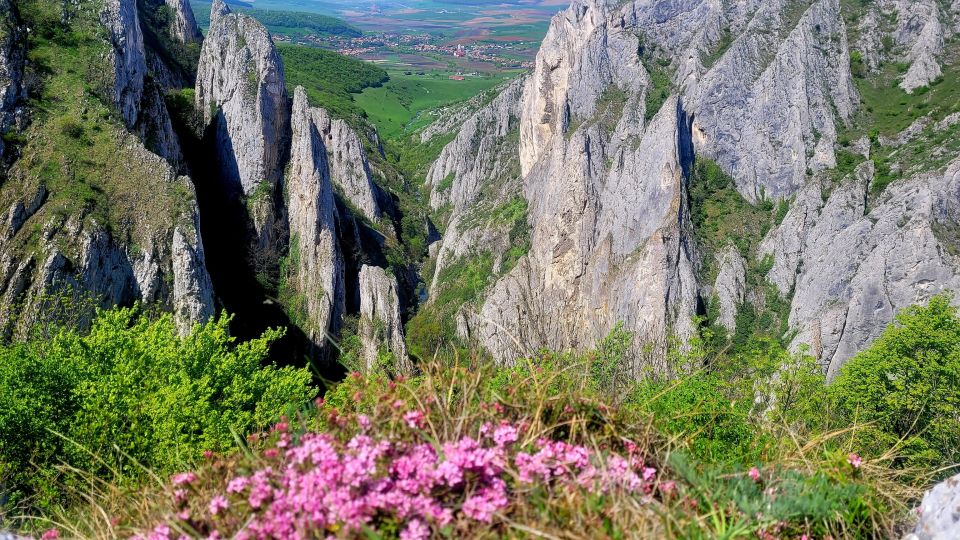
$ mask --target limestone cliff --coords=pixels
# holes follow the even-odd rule
[[[68,53],[58,50],[58,43],[33,42],[31,33],[21,33],[20,24],[42,34],[46,19],[16,21],[6,4],[2,53],[4,99],[0,108],[3,128],[17,131],[0,191],[0,206],[6,209],[0,244],[0,329],[5,337],[25,337],[28,332],[51,322],[84,324],[92,311],[75,308],[151,303],[173,312],[182,332],[214,315],[214,299],[199,230],[199,218],[191,179],[180,174],[179,147],[160,90],[150,78],[145,59],[144,31],[134,0],[107,0],[96,13],[64,3],[58,22],[81,34],[99,26],[102,30],[83,39]],[[30,47],[43,48],[51,68],[38,72],[34,64],[23,64],[22,53]],[[27,79],[37,101],[50,104],[35,118],[28,103],[21,102]],[[69,296],[74,314],[62,313],[56,306]],[[82,84],[93,91],[65,92],[61,89]],[[90,60],[101,59],[103,65],[89,66]]]
[[[373,180],[365,150],[359,136],[344,120],[332,118],[326,110],[318,109],[316,115],[316,124],[324,140],[324,144],[327,150],[331,179],[347,200],[368,219],[377,223],[383,215],[380,202],[383,196]]]
[[[637,372],[658,359],[669,335],[689,336],[696,330],[691,321],[711,302],[717,302],[718,324],[734,333],[739,309],[747,301],[756,310],[768,309],[768,282],[784,305],[785,339],[810,346],[831,374],[886,327],[898,309],[958,285],[956,148],[948,140],[958,119],[941,109],[923,116],[895,138],[883,134],[851,142],[849,134],[869,131],[874,113],[854,84],[854,74],[886,92],[933,86],[952,60],[944,42],[956,29],[955,9],[939,2],[886,0],[845,5],[837,0],[709,1],[633,1],[575,0],[569,9],[555,16],[513,113],[514,86],[473,116],[457,116],[463,127],[430,169],[431,205],[445,220],[442,240],[431,252],[437,268],[430,293],[443,289],[441,272],[470,258],[470,246],[493,246],[490,237],[503,238],[482,200],[523,195],[530,248],[504,277],[491,276],[481,302],[464,304],[458,326],[461,336],[483,345],[501,362],[540,347],[581,350],[592,346],[620,321],[638,337],[630,368]],[[736,193],[725,197],[745,199],[753,214],[772,224],[764,239],[739,239],[741,248],[707,250],[689,215],[705,201],[691,198],[692,182],[703,182],[690,172],[697,160],[714,161],[732,180]],[[494,142],[505,141],[513,114],[518,120],[519,177],[492,170],[509,159],[510,153],[490,152]],[[891,85],[888,65],[906,65]],[[862,163],[854,175],[841,172],[851,162]],[[876,172],[869,158],[883,166]]]
[[[358,334],[361,341],[362,359],[368,370],[375,369],[382,353],[391,353],[393,364],[389,367],[400,374],[412,374],[413,368],[407,355],[400,316],[397,280],[383,268],[363,265],[359,275],[360,303],[360,316]]]
[[[210,28],[203,45],[197,70],[196,105],[207,123],[212,125],[221,180],[231,189],[248,199],[256,244],[262,248],[277,242],[276,222],[279,218],[274,200],[283,169],[290,133],[289,106],[281,60],[265,27],[249,16],[232,13],[222,0],[216,0],[212,6]]]
[[[24,67],[26,48],[24,44],[24,30],[13,9],[12,5],[9,0],[2,0],[0,4],[0,133],[6,133],[19,118],[22,123],[24,110],[22,106],[25,94],[22,82]],[[0,139],[0,155],[4,154],[5,144]]]
[[[324,110],[308,107],[306,94],[301,86],[295,89],[291,121],[293,130],[289,171],[286,182],[288,216],[290,240],[290,266],[283,295],[288,307],[316,347],[323,350],[339,330],[344,309],[344,264],[337,237],[334,195],[327,158],[327,149],[322,128],[328,117]]]

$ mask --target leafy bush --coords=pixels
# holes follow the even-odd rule
[[[308,371],[261,365],[271,342],[283,334],[275,329],[252,341],[238,344],[228,335],[229,316],[196,328],[187,336],[181,339],[169,314],[153,320],[133,308],[99,312],[88,334],[62,330],[49,339],[0,348],[0,473],[9,475],[6,488],[15,499],[33,493],[40,495],[40,504],[48,503],[54,494],[55,467],[62,460],[73,467],[105,476],[116,474],[134,479],[142,474],[142,466],[165,472],[184,465],[206,450],[228,450],[237,436],[276,420],[282,413],[297,409],[316,395]]]
[[[933,297],[928,305],[908,308],[897,316],[895,322],[874,343],[843,366],[830,388],[831,396],[835,399],[839,421],[846,424],[858,423],[867,424],[858,440],[877,454],[902,441],[904,453],[911,464],[924,465],[954,464],[960,461],[960,318],[947,295]]]

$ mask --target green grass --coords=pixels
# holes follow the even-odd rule
[[[396,140],[404,137],[429,124],[433,119],[427,112],[434,109],[466,100],[515,76],[517,72],[504,72],[493,75],[467,76],[462,82],[449,79],[451,72],[439,71],[429,71],[424,75],[390,70],[390,81],[379,87],[366,89],[355,97],[356,104],[366,112],[368,117],[377,127],[382,136]]]
[[[166,178],[164,167],[158,167],[159,160],[135,149],[135,137],[126,132],[111,103],[111,80],[109,74],[91,68],[90,59],[103,57],[108,49],[95,14],[83,9],[69,24],[62,24],[58,8],[42,0],[31,0],[20,3],[21,16],[31,28],[28,57],[28,78],[43,81],[31,88],[28,104],[32,121],[21,138],[20,157],[9,174],[21,177],[20,185],[4,184],[0,197],[4,202],[20,195],[20,191],[43,183],[51,193],[42,211],[65,216],[82,215],[113,232],[116,237],[146,240],[158,230],[164,230],[182,216],[191,199],[189,187]],[[25,237],[24,245],[33,242]]]
[[[785,340],[790,303],[766,278],[772,264],[772,259],[758,260],[758,246],[771,226],[782,221],[789,208],[789,202],[783,201],[776,205],[767,200],[756,206],[752,205],[741,196],[735,187],[733,179],[714,162],[701,158],[696,163],[690,179],[690,194],[691,216],[698,246],[703,256],[699,273],[704,283],[714,283],[719,271],[717,257],[727,245],[734,245],[747,263],[747,290],[757,291],[764,296],[759,308],[748,300],[737,308],[735,335],[728,336],[725,329],[713,327],[711,338],[730,345],[734,351],[739,351],[758,338],[769,338],[780,341]],[[719,315],[719,305],[714,297],[709,301],[706,325],[714,326]]]
[[[283,60],[287,87],[290,92],[298,85],[303,86],[312,105],[324,107],[335,116],[349,119],[364,116],[364,110],[354,103],[354,95],[368,88],[383,85],[388,79],[387,72],[372,64],[320,48],[295,45],[277,44],[277,50]]]

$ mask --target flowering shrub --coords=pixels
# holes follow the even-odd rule
[[[371,422],[365,415],[356,415],[353,436],[343,442],[330,433],[308,432],[294,438],[286,424],[279,425],[263,453],[264,460],[244,474],[231,475],[217,486],[206,486],[194,472],[179,473],[171,478],[174,515],[137,538],[152,540],[174,538],[183,532],[210,538],[266,539],[295,538],[307,530],[311,537],[334,533],[342,535],[359,534],[368,528],[398,530],[401,540],[429,538],[433,531],[491,523],[498,513],[506,511],[519,492],[534,486],[557,491],[583,491],[594,494],[626,494],[648,499],[658,491],[656,468],[648,466],[635,451],[624,456],[559,441],[539,439],[525,452],[517,444],[524,427],[504,420],[497,424],[483,423],[475,435],[437,445],[429,442],[409,411],[401,416],[400,426],[411,432],[393,440],[368,435]]]

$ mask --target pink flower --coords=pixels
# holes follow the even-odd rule
[[[403,418],[407,425],[412,429],[417,429],[422,427],[424,419],[424,413],[418,410],[412,410],[404,414]]]
[[[361,428],[365,430],[369,428],[371,424],[370,418],[365,415],[361,414],[357,416],[357,420],[358,424]]]
[[[214,455],[214,453],[210,450],[205,450],[203,453],[203,457],[206,459],[211,459]]]
[[[173,485],[187,485],[191,484],[197,480],[196,474],[192,472],[184,472],[173,475],[171,478]]]
[[[52,528],[47,530],[42,534],[41,539],[44,540],[51,540],[56,539],[60,537],[60,530],[56,528]]]
[[[859,469],[862,463],[862,458],[856,453],[850,453],[847,460],[850,465],[855,469]]]
[[[227,493],[234,494],[239,493],[245,489],[249,483],[249,479],[245,477],[236,477],[229,482],[226,489]]]
[[[661,492],[665,494],[669,494],[673,493],[676,487],[676,481],[667,481],[662,483],[661,483],[659,487]]]
[[[400,540],[427,540],[430,536],[430,530],[421,520],[417,519],[411,520],[400,534]]]
[[[493,437],[494,443],[499,447],[504,447],[517,441],[519,437],[519,431],[515,426],[505,423],[494,430]]]
[[[229,503],[225,497],[221,495],[217,495],[210,501],[209,506],[209,511],[211,515],[216,516],[221,512],[229,507]]]
[[[150,533],[147,538],[149,540],[168,540],[170,536],[170,529],[168,525],[164,524],[160,524],[153,529]]]
[[[191,515],[189,509],[184,509],[182,510],[176,514],[178,519],[182,521],[187,521],[189,520]]]
[[[751,479],[755,482],[758,482],[760,479],[760,472],[757,467],[753,467],[749,470],[748,474]]]
[[[642,477],[645,482],[651,481],[656,475],[656,469],[651,467],[647,467],[642,469]]]

